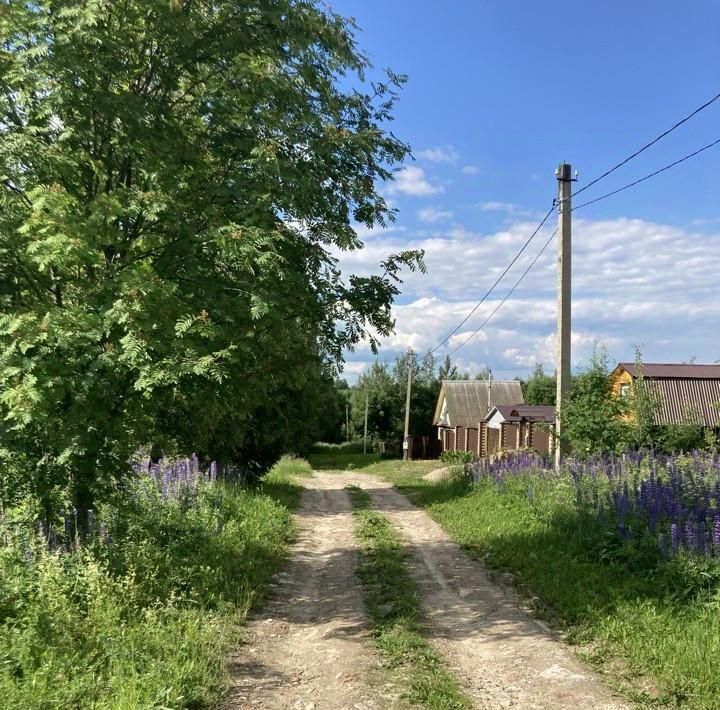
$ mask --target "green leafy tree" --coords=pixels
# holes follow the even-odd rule
[[[39,0],[29,3],[0,0],[0,411],[3,460],[14,466],[23,485],[49,502],[57,490],[67,490],[81,510],[127,469],[127,461],[139,443],[153,441],[259,467],[302,435],[314,386],[329,376],[344,347],[391,332],[391,302],[399,290],[401,268],[424,268],[417,252],[395,254],[380,265],[382,275],[342,278],[330,251],[362,248],[351,224],[383,225],[394,216],[376,187],[407,154],[407,147],[386,130],[402,77],[390,73],[386,82],[362,84],[369,63],[357,49],[352,24],[309,0],[97,0]]]
[[[573,379],[569,399],[563,408],[562,435],[573,455],[584,456],[597,453],[618,452],[626,449],[629,438],[629,426],[624,417],[628,411],[628,403],[621,398],[614,396],[610,382],[607,356],[604,350],[596,350],[588,366],[576,374]]]
[[[529,405],[556,405],[556,380],[554,376],[546,374],[541,363],[537,363],[533,372],[527,381],[521,381],[525,403]]]

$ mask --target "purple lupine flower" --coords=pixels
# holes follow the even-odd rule
[[[670,528],[671,542],[671,547],[673,555],[677,554],[679,547],[679,533],[677,524],[672,523]]]

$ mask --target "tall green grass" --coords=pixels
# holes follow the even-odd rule
[[[261,598],[263,587],[282,563],[293,531],[288,507],[297,503],[298,491],[290,476],[309,472],[308,464],[287,460],[277,465],[259,488],[249,490],[222,483],[202,488],[193,506],[146,496],[128,495],[104,512],[109,540],[90,542],[76,550],[51,553],[29,533],[17,537],[23,511],[10,511],[3,524],[13,526],[14,544],[0,544],[0,708],[29,708],[202,708],[214,706],[222,694],[226,680],[225,656],[238,639],[238,628],[249,608]]]

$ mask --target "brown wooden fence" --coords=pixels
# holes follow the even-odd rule
[[[431,459],[437,459],[442,451],[442,442],[435,436],[411,436],[409,439],[409,457],[414,460]]]

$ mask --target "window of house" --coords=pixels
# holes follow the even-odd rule
[[[625,397],[629,396],[630,392],[630,384],[622,384],[620,387],[620,393],[621,397]]]

